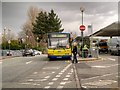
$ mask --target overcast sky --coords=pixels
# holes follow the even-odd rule
[[[34,6],[45,10],[48,11],[49,11],[52,9],[54,10],[57,15],[58,15],[62,22],[62,28],[64,28],[64,32],[71,32],[75,33],[75,31],[77,35],[81,35],[80,34],[79,26],[81,25],[81,16],[80,7],[84,7],[85,8],[84,15],[84,25],[86,26],[85,35],[89,34],[88,33],[88,31],[87,26],[91,24],[93,25],[93,32],[95,32],[108,25],[118,20],[118,3],[116,2],[55,2],[35,2],[2,2],[2,24],[3,28],[6,27],[12,30],[12,32],[16,33],[16,34],[21,31],[21,28],[23,24],[24,24],[27,19],[27,11],[30,6]]]

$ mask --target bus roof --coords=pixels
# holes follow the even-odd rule
[[[71,33],[67,33],[57,32],[53,32],[51,33],[47,33],[50,34],[69,34]]]

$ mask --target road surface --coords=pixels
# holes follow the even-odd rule
[[[106,88],[116,88],[118,87],[118,56],[103,55],[99,56],[103,59],[102,60],[90,61],[79,61],[79,63],[77,64],[71,64],[71,61],[67,60],[56,60],[50,61],[47,59],[47,55],[39,55],[41,56],[36,56],[30,57],[32,56],[24,57],[19,57],[4,59],[2,63],[2,87],[5,88],[41,88],[45,89],[56,88],[56,89],[71,88],[77,90],[79,86],[80,87],[85,88],[82,90],[85,90],[89,88],[105,88],[107,90]]]

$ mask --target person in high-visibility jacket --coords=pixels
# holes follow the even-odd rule
[[[84,45],[83,50],[82,48],[83,52],[83,56],[85,59],[88,55],[88,50],[87,45]]]

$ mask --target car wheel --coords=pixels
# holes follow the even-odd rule
[[[111,55],[115,55],[114,54],[111,50]]]

